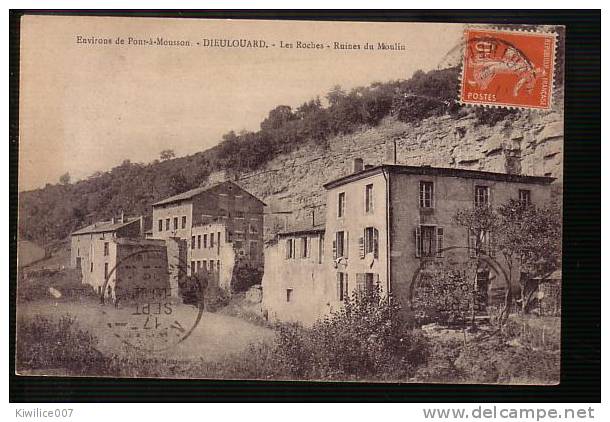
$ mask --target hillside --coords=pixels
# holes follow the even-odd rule
[[[530,112],[512,110],[463,107],[451,100],[458,84],[458,69],[425,72],[417,72],[410,80],[379,83],[345,92],[336,86],[326,97],[329,104],[325,107],[319,99],[310,100],[294,110],[287,106],[277,106],[261,124],[261,131],[236,134],[232,131],[226,134],[220,144],[212,149],[188,156],[145,164],[124,161],[120,166],[75,183],[48,184],[45,188],[19,193],[19,237],[47,246],[66,238],[73,230],[95,221],[108,219],[122,211],[129,215],[150,215],[153,202],[222,177],[232,178],[269,205],[266,220],[267,235],[287,226],[310,224],[314,205],[317,222],[324,213],[323,183],[346,174],[354,157],[362,157],[366,164],[379,164],[384,160],[386,140],[396,140],[399,164],[457,167],[504,172],[510,170],[524,174],[562,176],[563,123],[561,114],[552,111],[534,120]],[[293,214],[275,215],[277,211],[289,211]]]

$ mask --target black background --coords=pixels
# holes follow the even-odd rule
[[[10,233],[10,334],[9,369],[11,402],[229,402],[309,401],[376,402],[384,401],[401,402],[601,402],[600,332],[601,248],[600,187],[601,127],[600,110],[601,62],[600,39],[601,15],[599,10],[539,10],[517,11],[513,10],[357,11],[170,11],[166,10],[108,11],[91,10],[69,11],[23,11],[11,10],[10,15]],[[21,377],[14,374],[17,214],[18,181],[19,25],[22,14],[34,14],[200,18],[329,20],[336,21],[391,21],[566,25],[565,76],[564,208],[561,383],[556,386],[534,386],[342,383],[124,379],[43,377]]]

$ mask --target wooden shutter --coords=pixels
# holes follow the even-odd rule
[[[374,228],[373,231],[373,246],[374,258],[377,259],[378,259],[379,255],[379,233],[378,229]]]
[[[437,227],[436,232],[437,237],[436,241],[437,251],[437,257],[442,257],[443,255],[444,235],[444,229],[441,227]]]
[[[362,260],[365,256],[365,245],[366,233],[366,229],[365,229],[363,237],[359,237],[359,245],[360,257]]]
[[[474,259],[477,255],[477,236],[470,231],[469,231],[468,236],[468,240],[469,256]]]
[[[415,230],[415,236],[414,234],[415,242],[415,256],[420,258],[421,254],[421,227],[417,226]]]
[[[290,255],[290,247],[289,242],[290,244],[290,239],[286,239],[285,246],[285,255],[286,259],[289,259]]]
[[[332,247],[333,259],[336,260],[337,258],[337,242],[336,238],[335,238],[332,243]]]
[[[349,287],[348,274],[346,273],[344,273],[343,280],[343,299],[345,299],[349,297]]]
[[[345,235],[344,252],[344,257],[347,258],[349,257],[349,233],[348,231],[344,231]]]
[[[337,275],[336,279],[337,278],[336,284],[337,284],[336,288],[337,300],[342,300],[342,282],[341,277],[342,277],[341,273],[337,272],[336,275]]]
[[[365,274],[363,273],[357,273],[356,276],[356,286],[358,291],[361,292],[365,290]]]

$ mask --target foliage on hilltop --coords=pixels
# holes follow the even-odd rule
[[[224,135],[219,145],[211,149],[185,157],[173,158],[173,150],[163,150],[161,159],[148,164],[133,163],[128,160],[107,172],[97,172],[87,179],[70,183],[68,177],[63,177],[60,183],[20,194],[19,207],[19,231],[21,238],[36,241],[43,245],[66,238],[70,232],[91,222],[108,219],[122,211],[127,215],[149,215],[153,202],[200,185],[212,171],[226,170],[235,175],[259,169],[276,156],[292,151],[309,142],[313,142],[324,149],[332,137],[353,132],[365,126],[371,127],[388,117],[414,123],[426,118],[448,114],[457,119],[468,112],[455,102],[458,87],[458,68],[426,72],[418,71],[408,80],[374,83],[367,87],[355,88],[347,92],[337,85],[326,96],[324,101],[316,98],[302,104],[294,110],[289,106],[281,105],[273,109],[261,123],[259,131],[236,133],[231,131]],[[493,124],[514,114],[514,110],[481,110],[476,115],[480,123]]]

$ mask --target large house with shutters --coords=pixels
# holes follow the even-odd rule
[[[457,210],[484,204],[500,205],[512,198],[541,205],[551,201],[550,177],[529,176],[462,169],[388,164],[364,167],[361,160],[355,160],[353,173],[323,185],[327,192],[325,227],[310,227],[278,234],[277,243],[266,251],[266,270],[263,282],[263,309],[271,319],[299,321],[307,325],[339,306],[354,289],[369,289],[377,285],[383,291],[389,291],[405,305],[411,300],[411,285],[422,264],[437,259],[467,259],[476,240],[468,230],[456,224],[453,218]],[[507,284],[498,274],[486,274],[484,285],[488,291],[500,289]],[[483,233],[482,244],[490,246],[492,240]]]
[[[187,275],[206,274],[208,280],[230,291],[233,271],[236,262],[240,261],[256,268],[262,269],[264,264],[263,251],[263,211],[265,204],[260,200],[233,182],[226,181],[208,186],[202,186],[159,201],[153,204],[153,228],[148,237],[154,239],[164,239],[177,238],[188,242],[186,261]]]

